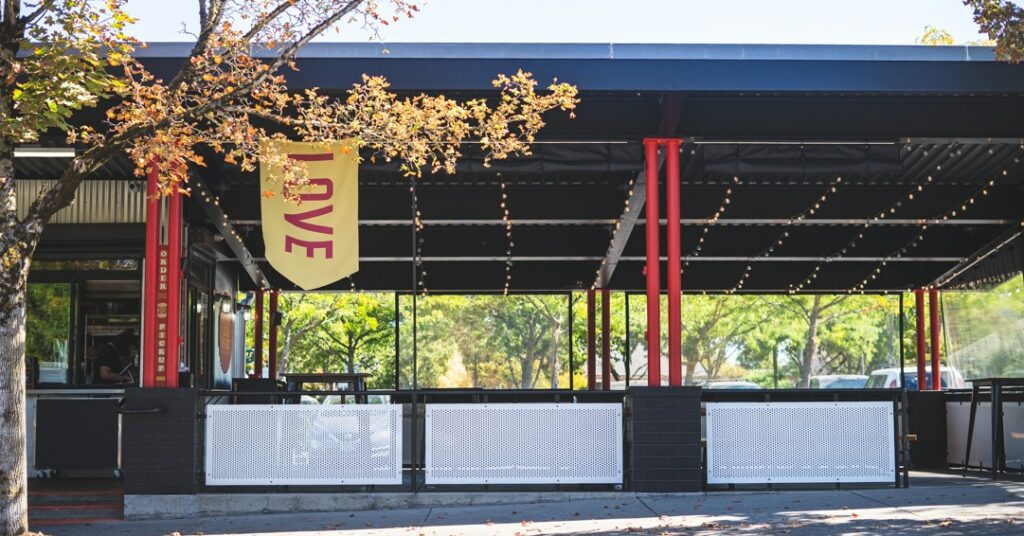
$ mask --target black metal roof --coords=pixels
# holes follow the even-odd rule
[[[646,136],[682,136],[682,253],[690,258],[684,273],[684,291],[730,291],[741,280],[743,292],[898,290],[936,283],[963,285],[986,276],[982,267],[999,261],[1000,270],[1021,257],[1003,254],[977,259],[991,248],[1010,251],[1024,215],[1024,67],[994,62],[991,49],[979,47],[636,45],[315,44],[300,53],[298,72],[287,75],[294,88],[317,86],[341,92],[365,73],[386,75],[398,92],[441,91],[459,96],[488,95],[494,74],[524,68],[543,81],[554,77],[579,85],[582,99],[575,121],[552,113],[533,155],[484,168],[471,152],[455,176],[428,176],[418,183],[418,200],[425,224],[421,246],[426,287],[433,291],[500,291],[504,286],[508,243],[501,225],[500,182],[507,184],[513,228],[512,291],[553,291],[591,287],[603,262],[615,261],[609,288],[642,290],[643,227],[642,222],[614,249],[616,227],[627,227],[626,201],[643,168],[641,141]],[[361,271],[331,288],[410,290],[413,286],[409,182],[392,166],[366,163],[360,170]],[[214,161],[197,175],[222,197],[221,205],[255,257],[262,257],[257,179]],[[188,50],[182,44],[154,44],[141,54],[154,70],[171,72]],[[19,162],[19,173],[43,176],[54,173],[53,163]],[[259,266],[279,288],[293,288],[264,262]],[[723,204],[729,189],[729,202],[720,219],[704,233],[707,222]],[[123,173],[123,163],[112,165],[107,173]],[[786,232],[785,243],[764,254]]]

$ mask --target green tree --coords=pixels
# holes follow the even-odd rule
[[[338,304],[337,314],[329,321],[319,325],[313,338],[321,342],[330,361],[322,358],[321,362],[330,362],[330,369],[348,372],[364,371],[373,374],[371,384],[394,384],[393,366],[383,366],[384,362],[393,361],[394,353],[394,303],[391,294],[371,293],[344,294]],[[390,377],[381,377],[377,372],[392,372]]]
[[[978,290],[946,291],[942,294],[942,309],[944,321],[945,338],[948,342],[945,355],[947,364],[955,365],[965,377],[1006,376],[1019,376],[1024,374],[1024,279],[1019,273],[1003,283]]]
[[[1010,1],[1004,0],[963,0],[964,4],[973,10],[974,20],[982,31],[996,44],[996,54],[1001,60],[1017,63],[1024,60],[1024,8]]]
[[[488,342],[496,351],[496,356],[502,364],[500,371],[507,386],[524,389],[536,388],[544,374],[544,369],[551,370],[557,368],[559,349],[565,322],[558,309],[564,309],[564,302],[560,296],[477,296],[491,333]],[[550,384],[551,376],[549,372],[548,385],[556,388],[558,384],[556,373],[554,385]]]
[[[935,46],[951,46],[954,44],[954,40],[952,36],[948,31],[929,25],[925,27],[923,34],[915,39],[915,44]]]
[[[823,373],[857,372],[863,370],[885,323],[890,321],[891,308],[886,298],[877,296],[825,295],[816,294],[764,297],[765,301],[775,307],[780,330],[775,333],[782,339],[783,347],[789,350],[798,375],[797,387],[809,388],[811,376]]]
[[[27,299],[26,340],[27,355],[39,362],[48,361],[57,356],[53,354],[63,352],[63,359],[67,357],[67,342],[70,335],[70,314],[71,308],[70,285],[54,283],[34,283],[28,287]]]
[[[763,317],[758,311],[759,302],[747,296],[690,296],[684,302],[682,317],[683,321],[682,351],[684,364],[684,384],[691,385],[697,364],[701,365],[707,373],[709,378],[717,378],[722,368],[729,360],[731,351],[738,350],[740,341],[758,328]]]
[[[303,293],[285,293],[280,296],[278,305],[282,318],[279,328],[279,347],[278,351],[279,369],[286,372],[306,372],[294,364],[292,357],[296,350],[302,348],[298,353],[299,358],[309,351],[308,340],[326,323],[332,322],[342,314],[346,295],[335,293],[301,292]]]

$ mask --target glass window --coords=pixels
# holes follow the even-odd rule
[[[551,295],[437,295],[417,296],[416,369],[415,386],[427,388],[543,389],[556,387],[568,388],[570,371],[568,356],[570,342],[567,298],[565,294]],[[412,363],[412,296],[404,295],[401,299],[401,384],[405,389],[413,386]],[[580,371],[574,370],[578,381]]]
[[[395,363],[394,294],[366,292],[319,292],[297,293],[280,293],[279,308],[282,317],[279,329],[279,370],[284,373],[366,373],[367,387],[373,389],[393,389],[395,385]],[[264,321],[265,330],[269,322],[269,315]],[[264,372],[268,362],[264,355]],[[264,351],[269,347],[265,338]],[[325,384],[319,388],[331,387]]]
[[[897,296],[843,295],[707,295],[683,294],[681,350],[684,384],[718,388],[795,388],[850,388],[863,386],[874,371],[898,366],[899,334]],[[629,298],[630,370],[631,384],[645,384],[647,373],[647,300],[644,294],[631,294]],[[667,298],[663,295],[660,300],[661,335],[660,344],[662,384],[668,382],[667,337]]]
[[[69,368],[71,301],[71,285],[64,283],[29,283],[27,290],[26,346],[26,355],[33,370],[37,370],[36,383],[43,384],[66,384],[69,380]]]
[[[944,362],[953,366],[953,387],[961,386],[964,378],[1003,377],[1024,377],[1024,277],[1018,272],[1005,281],[977,289],[957,291],[943,291],[941,300],[944,324],[943,337],[946,347],[943,353]],[[945,370],[942,374],[944,381],[950,381]]]

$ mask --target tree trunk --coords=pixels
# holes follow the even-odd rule
[[[12,289],[4,288],[1,292],[5,302],[13,301],[17,303],[9,307],[0,324],[0,386],[0,450],[3,454],[0,458],[0,535],[20,534],[27,531],[26,425],[25,418],[25,292],[23,284],[21,288]]]
[[[685,368],[684,385],[692,385],[695,371],[695,368],[697,364],[697,357],[693,358],[689,358],[685,360]]]
[[[817,332],[820,313],[820,303],[821,299],[820,295],[815,295],[813,303],[808,320],[808,331],[804,351],[802,357],[800,387],[805,388],[809,388],[810,382],[810,378],[814,371],[814,364],[817,353]]]
[[[557,389],[559,386],[560,364],[558,358],[558,349],[560,348],[562,327],[560,323],[555,323],[554,332],[552,337],[551,352],[551,368],[551,389]]]
[[[0,535],[20,534],[27,531],[26,427],[25,416],[25,290],[23,281],[19,288],[0,288],[0,294],[8,305],[0,323],[0,454],[0,498]]]
[[[25,353],[26,284],[29,262],[38,234],[29,232],[16,218],[13,161],[8,153],[0,162],[0,245],[2,252],[0,275],[0,536],[23,534],[28,531],[27,506],[26,444]]]

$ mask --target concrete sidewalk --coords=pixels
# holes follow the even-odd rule
[[[120,535],[213,534],[390,535],[465,535],[608,534],[832,534],[1024,534],[1024,483],[993,483],[975,479],[953,484],[937,482],[901,489],[753,492],[718,492],[684,495],[654,495],[622,493],[619,497],[539,504],[444,507],[349,512],[278,514],[191,519],[130,521],[63,527],[38,527],[49,535]]]

